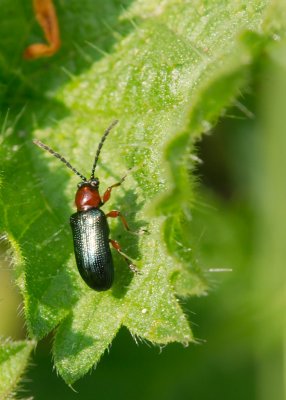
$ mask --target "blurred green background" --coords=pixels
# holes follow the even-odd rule
[[[286,103],[286,46],[282,44],[273,49],[253,67],[252,78],[242,97],[227,110],[215,128],[197,144],[197,154],[200,159],[195,172],[198,182],[198,197],[193,214],[193,248],[201,265],[207,270],[211,285],[209,296],[181,301],[188,316],[199,344],[184,348],[180,345],[173,344],[161,349],[145,343],[136,343],[124,328],[113,342],[111,352],[105,355],[95,371],[74,385],[75,392],[64,383],[53,370],[51,355],[52,336],[41,342],[33,353],[32,358],[21,387],[23,397],[32,395],[36,399],[147,399],[156,400],[195,399],[214,400],[218,399],[279,400],[284,398],[286,391],[285,366],[285,263],[286,187],[285,183],[286,159],[285,115]],[[25,337],[24,323],[21,314],[21,299],[13,282],[5,240],[2,244],[0,275],[0,336],[20,339]],[[18,107],[23,105],[27,92],[33,102],[39,95],[8,79],[10,87],[18,88],[22,97]]]

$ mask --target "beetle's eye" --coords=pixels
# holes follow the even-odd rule
[[[99,183],[99,180],[96,178],[91,181],[91,185],[95,187],[98,187]]]

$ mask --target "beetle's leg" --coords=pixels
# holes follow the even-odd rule
[[[110,198],[112,189],[119,186],[123,183],[127,176],[127,174],[125,174],[121,179],[120,181],[114,184],[107,188],[103,196],[103,204],[106,203],[109,199]]]
[[[53,55],[60,47],[60,36],[57,17],[55,9],[52,0],[33,0],[34,10],[38,22],[42,28],[46,39],[49,44],[39,43],[30,45],[24,52],[24,57],[28,59],[34,59],[40,57],[44,57]]]
[[[125,218],[121,213],[121,212],[117,210],[113,210],[109,212],[106,215],[106,217],[115,218],[120,217],[121,220],[124,226],[127,231],[131,231],[129,226]]]
[[[126,254],[122,252],[120,244],[116,241],[111,239],[109,239],[109,241],[113,247],[113,248],[117,250],[117,251],[124,259],[128,265],[128,266],[132,272],[140,274],[140,272],[133,263],[132,259],[126,255]]]
[[[120,217],[121,220],[123,224],[125,229],[129,232],[136,235],[140,235],[147,231],[143,230],[141,230],[137,232],[132,231],[129,226],[125,218],[121,213],[121,212],[117,210],[113,210],[106,214],[106,217],[115,218]]]

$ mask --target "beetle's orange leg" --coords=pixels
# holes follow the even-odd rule
[[[129,232],[136,235],[140,235],[146,232],[146,230],[140,230],[137,232],[132,231],[129,226],[125,218],[121,213],[121,212],[117,210],[113,210],[106,214],[106,217],[115,218],[120,217],[121,220],[123,224],[125,229]]]
[[[40,57],[47,57],[52,55],[57,52],[60,46],[60,36],[57,17],[55,9],[52,0],[33,0],[34,11],[36,16],[36,18],[43,30],[46,39],[49,44],[39,43],[33,44],[26,48],[24,54],[24,58],[29,59],[34,59]]]
[[[115,218],[120,217],[121,220],[124,226],[127,231],[131,231],[130,230],[129,226],[125,218],[121,213],[121,212],[117,210],[113,210],[106,214],[106,217]]]
[[[121,179],[120,181],[107,188],[103,196],[103,204],[107,202],[110,198],[112,189],[119,186],[123,183],[127,176],[127,174],[125,174]]]
[[[133,263],[133,260],[124,253],[122,252],[120,244],[116,241],[111,239],[109,239],[109,241],[111,244],[124,259],[128,265],[128,266],[132,272],[140,274],[140,272]]]

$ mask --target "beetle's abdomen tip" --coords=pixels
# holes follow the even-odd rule
[[[110,289],[112,285],[112,282],[111,284],[102,286],[96,285],[93,286],[89,285],[88,286],[92,289],[98,292],[101,292],[106,291]]]

